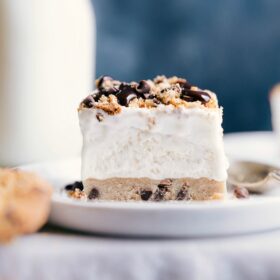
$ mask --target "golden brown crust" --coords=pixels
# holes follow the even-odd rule
[[[0,169],[0,242],[5,242],[20,234],[30,233],[39,229],[47,220],[50,209],[50,201],[52,190],[51,186],[46,182],[36,175],[32,173],[9,169]]]

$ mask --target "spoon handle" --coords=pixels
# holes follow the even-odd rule
[[[280,181],[280,170],[274,170],[270,172],[270,176],[272,177],[278,181]]]

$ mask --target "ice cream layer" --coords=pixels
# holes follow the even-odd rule
[[[155,108],[142,108],[122,107],[121,112],[113,115],[108,114],[102,110],[94,108],[84,108],[79,111],[80,126],[83,136],[82,167],[82,180],[89,178],[101,179],[114,178],[140,178],[144,177],[153,179],[174,178],[207,178],[219,181],[225,181],[227,176],[226,170],[228,165],[224,154],[222,122],[222,111],[218,108],[192,108],[176,107],[169,105],[160,105]]]

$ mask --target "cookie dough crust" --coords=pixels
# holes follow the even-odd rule
[[[225,182],[221,182],[205,178],[194,179],[190,178],[155,180],[147,178],[112,178],[104,180],[91,179],[84,180],[84,192],[88,197],[92,192],[99,194],[94,196],[94,199],[106,200],[129,201],[153,201],[184,200],[210,200],[217,199],[219,200],[224,198],[226,191]]]

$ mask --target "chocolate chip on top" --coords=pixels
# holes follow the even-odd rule
[[[184,89],[183,90],[181,96],[182,99],[188,102],[192,102],[199,101],[203,104],[207,103],[209,100],[210,102],[211,96],[206,92],[198,90]]]
[[[150,92],[151,88],[149,84],[144,80],[141,80],[136,88],[137,92],[140,94],[146,94]]]
[[[162,105],[171,105],[175,107],[185,107],[190,108],[195,107],[218,108],[217,100],[215,94],[209,91],[199,89],[198,87],[192,85],[185,79],[175,77],[167,78],[164,76],[158,76],[152,80],[143,80],[136,82],[127,83],[118,81],[108,76],[103,76],[96,80],[97,89],[90,95],[83,100],[80,108],[93,108],[101,109],[110,114],[115,114],[121,112],[121,106],[139,108],[153,108]]]
[[[95,96],[91,95],[90,95],[86,97],[82,102],[83,105],[87,108],[92,108],[94,105],[95,100]]]
[[[101,89],[102,88],[103,88],[106,83],[113,81],[113,80],[114,79],[109,76],[102,76],[97,80],[96,84],[97,88]]]
[[[125,84],[121,84],[120,87],[119,91],[116,94],[116,96],[120,105],[128,107],[129,104],[131,100],[138,97],[137,90],[130,85]]]

